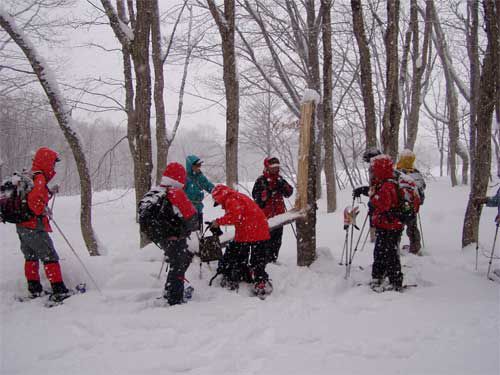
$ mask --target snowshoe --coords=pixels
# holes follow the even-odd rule
[[[19,296],[21,295],[14,295],[14,297],[15,301],[20,302],[26,302],[30,301],[49,295],[50,293],[44,290],[41,291],[43,292],[31,293],[27,295]]]
[[[374,292],[378,293],[382,293],[388,291],[403,292],[407,289],[413,287],[417,287],[417,284],[407,284],[399,286],[395,286],[392,284],[382,284],[378,286],[371,286],[371,288]]]
[[[82,294],[86,292],[86,283],[81,283],[76,286],[74,290],[72,289],[68,289],[64,292],[53,293],[49,295],[48,300],[44,303],[44,307],[51,308],[57,306],[62,305],[66,299],[76,294]]]
[[[273,289],[272,283],[268,280],[264,281],[261,281],[254,284],[253,291],[254,295],[258,297],[262,300],[263,300],[269,295],[272,293]]]
[[[221,280],[220,285],[221,287],[226,288],[230,290],[234,290],[238,291],[239,287],[239,283],[235,281],[230,280],[226,277],[224,276]]]

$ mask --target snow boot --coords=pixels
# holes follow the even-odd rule
[[[58,303],[72,296],[74,294],[69,290],[67,289],[64,283],[65,282],[55,282],[51,284],[53,293],[50,295],[49,299],[50,301]]]
[[[253,293],[261,299],[265,299],[268,295],[272,293],[273,289],[272,283],[268,280],[262,280],[254,284]]]

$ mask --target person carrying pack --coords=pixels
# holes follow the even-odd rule
[[[141,230],[145,234],[162,249],[169,260],[170,265],[164,290],[163,298],[171,305],[184,303],[184,289],[185,273],[191,262],[193,254],[188,248],[186,239],[192,231],[197,230],[197,219],[196,210],[187,197],[183,189],[186,179],[186,171],[181,164],[173,162],[168,164],[164,172],[159,186],[149,191],[139,203],[138,213]]]
[[[40,281],[39,268],[39,261],[43,262],[45,273],[52,287],[52,294],[50,299],[55,302],[59,302],[71,296],[71,292],[67,288],[63,280],[58,254],[48,233],[52,232],[49,220],[50,211],[48,203],[58,188],[49,189],[47,185],[56,174],[54,165],[60,160],[57,152],[45,147],[41,147],[36,152],[32,162],[33,185],[26,198],[27,207],[32,213],[23,213],[29,218],[16,223],[16,230],[20,240],[21,250],[25,259],[24,269],[30,298],[36,298],[42,296],[44,292]]]
[[[223,225],[235,225],[235,239],[229,243],[218,267],[217,274],[224,275],[220,285],[233,290],[237,290],[240,281],[254,282],[253,292],[258,296],[263,296],[272,292],[272,287],[265,269],[267,261],[267,248],[270,237],[268,222],[263,212],[251,198],[224,185],[220,184],[213,189],[212,194],[214,201],[214,206],[220,205],[226,211],[224,216],[211,222],[211,227],[216,228]]]
[[[414,183],[410,188],[417,190],[419,197],[419,206],[422,205],[425,199],[425,190],[426,186],[424,178],[418,169],[414,168],[415,154],[410,150],[405,149],[401,152],[399,160],[396,167],[396,171],[403,175],[399,178],[410,180],[409,184]],[[418,210],[413,217],[409,217],[406,223],[406,233],[409,239],[409,252],[413,254],[419,254],[421,247],[421,235],[418,226]]]
[[[397,291],[403,291],[403,275],[398,251],[398,247],[403,229],[403,224],[400,219],[399,209],[401,204],[397,185],[394,174],[392,159],[387,155],[382,154],[371,159],[371,175],[370,198],[369,202],[372,207],[372,224],[376,230],[376,238],[374,252],[374,260],[372,268],[372,280],[370,284],[375,291],[381,287],[386,276],[388,277],[393,289]]]
[[[275,216],[286,212],[286,207],[284,199],[290,197],[293,193],[293,188],[280,174],[280,166],[278,158],[273,157],[264,159],[264,173],[256,180],[252,190],[252,197],[262,210],[268,219]],[[268,262],[276,263],[278,258],[280,248],[282,243],[283,227],[279,227],[270,231],[270,238],[268,248],[269,252],[268,257]]]
[[[206,176],[202,173],[201,168],[203,161],[195,155],[189,155],[186,159],[186,168],[187,176],[184,190],[189,199],[196,208],[199,226],[200,231],[203,227],[203,207],[204,191],[211,193],[215,185],[209,181]]]

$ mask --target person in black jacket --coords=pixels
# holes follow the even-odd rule
[[[290,197],[293,193],[293,188],[280,174],[280,168],[279,159],[274,157],[264,159],[264,169],[263,173],[255,182],[252,192],[252,196],[254,200],[264,212],[267,219],[286,212],[286,207],[284,199]],[[282,242],[283,228],[279,227],[270,231],[271,237],[268,247],[269,249],[268,262],[276,263]]]

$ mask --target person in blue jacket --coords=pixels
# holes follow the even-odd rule
[[[204,191],[211,193],[215,185],[209,181],[206,176],[202,173],[201,168],[203,161],[195,155],[189,155],[186,159],[186,166],[187,176],[186,183],[184,188],[185,192],[189,199],[195,207],[197,211],[198,217],[199,229],[202,230],[203,224],[203,207]]]
[[[497,207],[498,212],[497,213],[497,217],[496,215],[495,222],[500,225],[500,187],[496,192],[495,196],[489,197],[479,197],[474,199],[474,203],[477,205],[486,204],[487,207]]]

